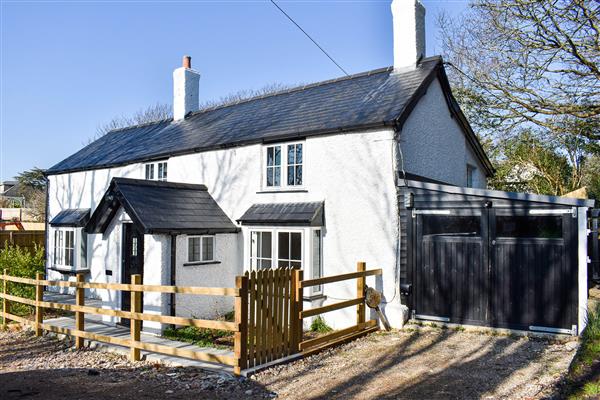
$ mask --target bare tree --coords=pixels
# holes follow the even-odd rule
[[[201,110],[233,104],[255,97],[271,95],[278,92],[282,92],[297,87],[303,86],[305,84],[300,83],[292,85],[280,83],[270,83],[258,89],[244,89],[231,93],[216,100],[204,102],[200,107]]]
[[[439,19],[444,56],[452,67],[450,72],[453,80],[466,90],[463,94],[486,106],[486,113],[501,126],[507,128],[526,122],[550,130],[556,130],[557,125],[564,125],[565,119],[583,121],[594,128],[577,132],[593,140],[600,140],[600,2],[588,0],[475,0],[471,5],[470,11],[455,20],[442,15]]]
[[[157,103],[156,104],[138,111],[131,116],[120,116],[114,118],[108,122],[98,126],[96,134],[92,140],[97,139],[110,131],[136,125],[154,122],[171,118],[172,116],[172,105]]]

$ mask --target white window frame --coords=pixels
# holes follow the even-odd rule
[[[82,241],[87,240],[87,236],[83,236],[82,228],[68,227],[53,227],[51,255],[51,265],[55,268],[61,270],[75,271],[85,269],[83,265],[84,261],[82,258],[87,258],[87,254],[82,254]],[[73,241],[72,246],[73,256],[72,265],[65,264],[66,238],[66,232],[72,232],[73,236]],[[87,246],[85,246],[85,251],[87,251]],[[61,243],[57,243],[58,240]]]
[[[263,151],[262,170],[261,174],[263,181],[263,187],[267,190],[275,190],[280,189],[283,185],[284,172],[285,170],[283,148],[285,147],[281,144],[272,144],[268,145],[265,145]],[[273,164],[273,166],[267,166],[268,156],[268,152],[271,148],[276,149],[274,148],[279,147],[280,151],[280,165]],[[279,185],[272,184],[274,185],[269,186],[267,176],[270,172],[268,171],[273,170],[273,177],[275,176],[274,173],[276,167],[279,167],[280,173],[279,181]],[[273,156],[275,163],[275,153]]]
[[[306,164],[307,166],[306,157],[306,141],[295,141],[291,142],[287,142],[271,143],[263,145],[262,149],[261,166],[261,186],[263,191],[275,191],[288,190],[292,191],[297,190],[304,190],[306,186]],[[302,144],[302,164],[293,163],[293,166],[302,166],[302,185],[288,185],[288,146]],[[281,170],[280,183],[278,186],[267,186],[267,149],[278,146],[281,150],[281,157],[280,172]]]
[[[155,162],[151,162],[143,164],[143,173],[144,179],[148,180],[157,181],[168,181],[168,160],[162,160]],[[151,173],[149,178],[147,171],[149,168]],[[159,176],[159,171],[162,172],[162,176]]]
[[[215,253],[216,253],[216,235],[188,235],[186,240],[187,258],[187,263],[203,263],[212,262],[216,261]],[[190,260],[191,255],[190,250],[190,239],[199,239],[200,243],[199,258],[198,260]],[[203,259],[204,239],[212,239],[212,259]]]
[[[477,169],[476,167],[471,164],[467,163],[466,168],[466,187],[469,188],[473,188],[474,186],[475,173]]]
[[[323,235],[324,229],[320,228],[310,228],[310,253],[311,279],[319,278],[323,277]],[[318,274],[315,273],[317,267],[314,263],[314,247],[313,245],[314,235],[316,231],[320,232],[319,240],[320,240],[319,246],[319,250],[320,270]],[[323,292],[323,285],[319,285],[317,286],[312,286],[311,291],[312,295],[321,295]]]

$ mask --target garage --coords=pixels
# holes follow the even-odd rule
[[[401,188],[401,228],[402,258],[401,280],[402,287],[412,286],[410,293],[404,289],[406,302],[414,319],[556,333],[577,334],[584,328],[587,305],[587,212],[594,202],[589,200],[465,188],[415,181],[406,181]]]

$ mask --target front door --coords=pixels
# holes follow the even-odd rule
[[[143,276],[144,244],[144,235],[131,223],[123,223],[122,258],[121,282],[125,284],[131,283],[131,274],[139,274]],[[121,291],[121,310],[126,311],[130,311],[131,307],[130,299],[131,295],[129,291]],[[130,319],[121,318],[121,324],[129,326]]]

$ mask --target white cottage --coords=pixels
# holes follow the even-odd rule
[[[451,93],[441,57],[425,57],[424,8],[418,1],[393,1],[394,29],[394,66],[301,87],[209,109],[198,110],[200,74],[192,68],[189,56],[174,73],[174,118],[112,131],[48,170],[48,247],[47,273],[50,279],[73,279],[73,273],[84,272],[89,281],[127,282],[131,273],[141,273],[145,284],[232,287],[236,276],[249,269],[288,266],[302,268],[311,277],[355,271],[357,261],[366,261],[368,266],[383,268],[383,276],[367,283],[383,291],[387,316],[393,326],[400,327],[408,313],[399,296],[401,253],[399,189],[396,178],[484,189],[493,168]],[[144,311],[183,316],[209,317],[232,310],[232,304],[221,299],[147,293],[143,299]],[[306,308],[355,296],[355,284],[318,288],[306,294]],[[128,310],[128,299],[113,292],[88,293],[102,299],[106,307]],[[352,324],[355,311],[347,309],[327,314],[328,322],[337,328]],[[161,329],[148,321],[144,329]]]

